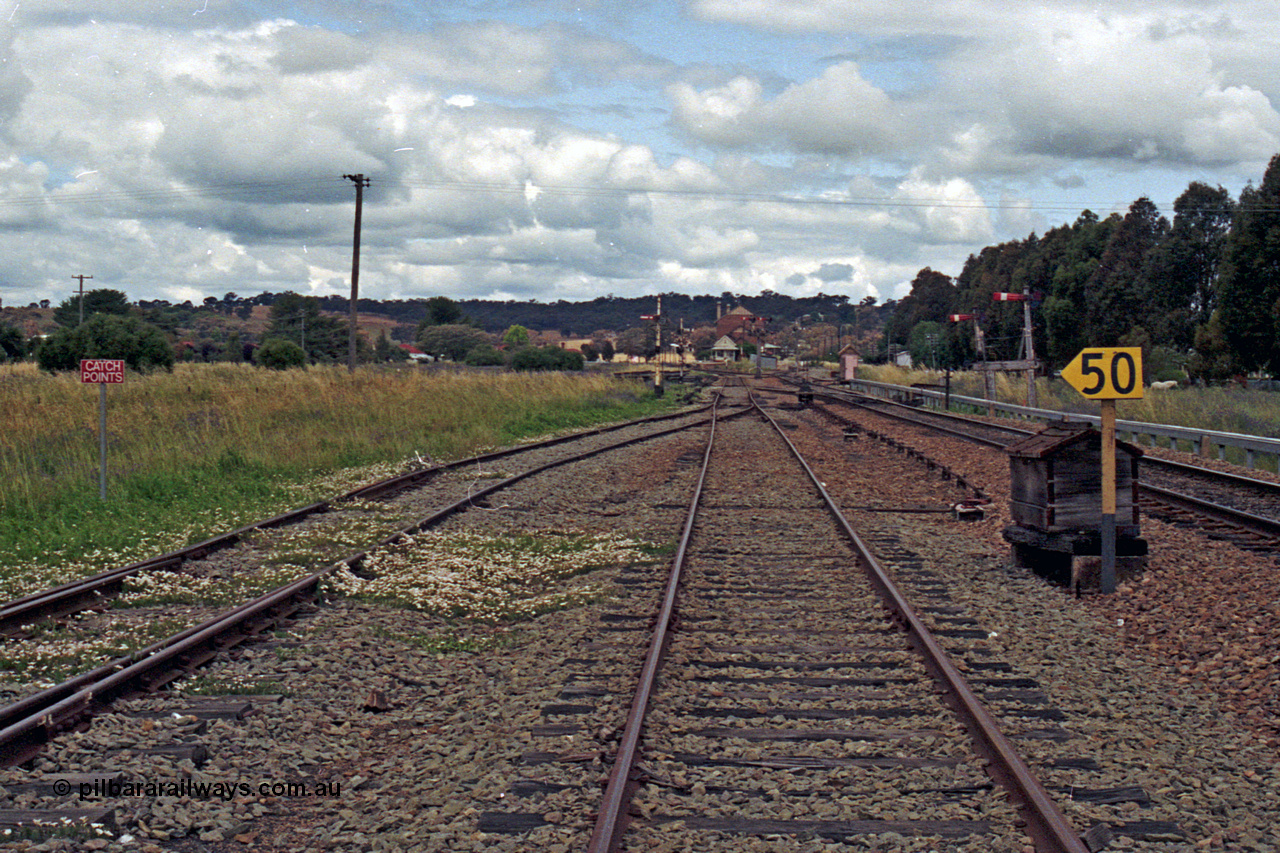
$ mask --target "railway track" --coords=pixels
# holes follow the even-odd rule
[[[1029,835],[1040,850],[1089,850],[1070,825],[911,603],[851,527],[778,425],[764,416],[713,426],[679,546],[670,570],[636,692],[618,746],[588,850],[594,853],[624,849],[742,849],[740,837],[849,840],[872,836],[909,837],[990,849],[1020,850]],[[482,831],[517,831],[541,824],[543,814],[490,813],[481,818]],[[570,735],[574,725],[542,726],[542,735]],[[974,632],[952,624],[943,629],[959,637]],[[947,608],[924,604],[946,618]],[[554,711],[580,714],[573,706]]]
[[[56,772],[176,780],[193,774],[177,757],[112,759],[117,743],[151,746],[172,730],[188,751],[203,743],[219,769],[193,775],[250,785],[249,803],[192,802],[179,804],[91,797],[86,800],[143,838],[183,838],[175,849],[233,838],[257,850],[368,849],[374,839],[408,849],[514,851],[586,848],[606,770],[621,743],[628,691],[645,649],[664,571],[644,562],[615,569],[617,586],[594,604],[549,615],[544,624],[478,628],[482,637],[529,631],[527,648],[500,646],[487,653],[421,651],[408,641],[432,625],[446,636],[468,629],[423,614],[340,599],[296,627],[217,665],[214,672],[257,673],[285,696],[219,698],[250,716],[194,734],[198,714],[226,713],[162,691],[118,707],[90,731],[47,745],[33,775],[10,770],[3,780],[10,803],[25,804],[17,784],[50,785]],[[675,606],[673,635],[642,739],[623,850],[756,849],[811,851],[846,840],[854,848],[1024,850],[1025,818],[987,773],[967,734],[902,632],[852,572],[854,549],[823,540],[838,530],[793,483],[799,467],[776,458],[786,448],[754,414],[720,425],[722,445],[706,482],[715,488],[688,548],[691,597]],[[987,630],[991,615],[968,594],[964,571],[952,576],[955,554],[934,554],[924,543],[947,537],[950,519],[916,512],[947,507],[962,490],[917,460],[867,441],[843,442],[808,412],[774,413],[784,432],[816,460],[833,494],[927,627],[1072,821],[1071,835],[1092,826],[1085,843],[1096,847],[1110,829],[1161,851],[1187,839],[1174,823],[1140,819],[1162,781],[1127,777],[1144,762],[1109,754],[1111,729],[1092,702],[1064,695],[1061,680],[1040,664],[1055,655],[1036,642],[1030,670]],[[670,536],[705,452],[695,428],[590,464],[564,465],[555,478],[532,476],[474,504],[490,511],[454,513],[439,535],[621,524]],[[341,780],[342,799],[258,799],[259,784],[297,778]],[[1171,819],[1174,794],[1164,794],[1153,817]],[[398,499],[418,506],[430,492],[405,491]],[[867,477],[857,490],[840,478],[857,469]],[[569,497],[590,494],[600,484],[594,505]],[[40,794],[35,804],[69,805]],[[1071,653],[1056,665],[1074,669]]]
[[[1145,455],[1140,462],[1143,478],[1139,485],[1144,512],[1170,522],[1198,529],[1215,538],[1227,539],[1247,549],[1265,553],[1275,552],[1280,544],[1280,484],[1153,456]],[[840,391],[822,390],[814,393],[836,403],[860,408],[915,426],[993,448],[1001,449],[1033,432],[958,416],[923,410],[887,401],[870,399]]]
[[[707,424],[699,411],[658,417],[559,438],[402,475],[356,489],[344,498],[368,499],[410,494],[441,472],[518,455],[552,454],[531,463],[521,472],[490,481],[486,486],[468,482],[461,497],[418,496],[409,501],[410,506],[430,505],[431,511],[359,550],[179,632],[24,697],[0,709],[0,768],[28,761],[59,734],[88,726],[93,716],[120,698],[151,692],[199,668],[219,654],[275,627],[315,601],[322,581],[336,570],[357,571],[372,551],[388,548],[461,512],[486,505],[488,497],[545,471],[605,453]],[[42,614],[64,613],[100,598],[104,583],[115,589],[133,573],[194,561],[241,541],[251,532],[297,522],[334,511],[340,504],[326,501],[233,532],[188,549],[88,579],[85,584],[72,584],[7,605],[12,625],[29,624],[36,605]],[[575,441],[590,445],[565,453],[559,446]],[[617,438],[610,433],[629,430]],[[6,642],[21,642],[20,636]]]
[[[643,430],[655,425],[695,417],[707,408],[703,407],[694,410],[640,419],[560,436],[440,464],[422,467],[355,488],[333,499],[312,503],[180,549],[13,599],[0,605],[0,638],[22,638],[31,624],[42,619],[56,619],[86,610],[103,608],[124,589],[129,579],[145,572],[181,572],[190,564],[242,543],[266,531],[277,531],[314,520],[355,501],[387,501],[408,491],[422,488],[450,472],[460,472],[566,445],[598,440],[608,441],[611,434],[621,430]]]

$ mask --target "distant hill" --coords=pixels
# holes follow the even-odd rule
[[[606,296],[583,302],[457,300],[463,313],[487,332],[500,333],[517,324],[551,338],[587,338],[600,331],[618,333],[644,325],[643,316],[655,314],[658,302],[655,296],[631,297]],[[879,329],[892,314],[896,303],[872,306],[854,306],[846,296],[824,295],[798,298],[766,291],[754,296],[729,293],[696,296],[663,294],[662,313],[672,323],[690,329],[715,325],[718,310],[724,313],[739,305],[771,319],[770,328],[776,331],[803,319],[805,325],[858,323],[864,331]],[[143,318],[162,327],[177,344],[185,344],[198,358],[215,359],[232,332],[244,343],[257,343],[267,327],[269,308],[281,294],[267,292],[244,298],[230,292],[221,298],[210,297],[197,304],[188,301],[176,304],[163,300],[144,300],[135,304]],[[427,314],[427,298],[404,300],[359,299],[360,329],[372,344],[384,331],[392,341],[412,343],[419,323]],[[28,337],[56,330],[52,306],[0,307],[0,321],[15,326]],[[348,314],[348,299],[342,295],[318,296],[321,311],[344,319]]]
[[[459,308],[486,331],[501,332],[516,324],[537,330],[554,331],[565,337],[583,337],[599,330],[621,331],[643,324],[641,317],[655,313],[658,301],[655,296],[635,297],[605,296],[582,302],[557,301],[550,303],[525,301],[457,300]],[[852,323],[855,319],[855,306],[846,296],[824,295],[798,298],[766,291],[756,296],[733,294],[691,296],[680,294],[663,294],[662,312],[674,322],[683,321],[686,328],[715,325],[718,305],[723,312],[741,304],[758,315],[771,317],[775,326],[793,322],[807,315],[815,322]],[[359,304],[360,313],[383,315],[401,323],[418,324],[426,314],[426,300],[361,300]],[[861,319],[877,326],[892,313],[893,301],[864,312]],[[346,312],[348,299],[340,296],[321,297],[322,308],[327,311]]]

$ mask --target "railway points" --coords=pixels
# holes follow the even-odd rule
[[[213,660],[198,678],[219,694],[214,702],[176,688],[119,702],[86,731],[68,731],[17,774],[120,772],[164,780],[182,766],[249,785],[269,778],[336,785],[339,798],[243,797],[241,802],[116,800],[107,844],[126,834],[175,851],[196,840],[212,849],[326,849],[382,843],[433,850],[584,849],[598,808],[596,799],[622,736],[631,682],[648,639],[651,611],[702,455],[701,426],[525,478],[433,528],[441,537],[521,534],[563,541],[571,531],[608,530],[652,546],[562,581],[583,591],[574,606],[490,625],[343,597],[308,606],[298,619]],[[1265,736],[1247,735],[1242,718],[1222,715],[1189,676],[1132,654],[1131,639],[1098,598],[1073,599],[1000,563],[986,541],[1000,521],[1001,477],[921,431],[865,425],[854,436],[780,389],[767,408],[905,592],[1016,744],[1086,846],[1160,850],[1265,845],[1277,783]],[[875,662],[877,641],[826,637],[824,623],[854,630],[847,613],[857,594],[838,581],[831,556],[785,571],[809,536],[759,432],[766,424],[754,416],[733,419],[725,429],[755,435],[741,442],[742,473],[761,484],[717,500],[718,528],[744,527],[696,561],[718,575],[676,616],[686,630],[670,654],[701,672],[657,716],[678,729],[642,760],[632,826],[660,850],[673,833],[717,849],[947,849],[1022,849],[1021,827],[1000,829],[1010,803],[984,775],[913,786],[894,770],[885,796],[852,807],[853,768],[819,768],[830,740],[844,761],[923,745],[951,754],[955,723],[926,735],[885,670],[845,665]],[[454,478],[463,493],[512,474],[517,464],[497,461],[470,475],[440,474],[378,501],[419,519],[432,491]],[[773,633],[808,626],[808,639],[772,633],[747,641],[721,634],[726,611]],[[962,525],[948,509],[977,489],[993,499],[987,520]],[[38,810],[86,805],[27,791],[20,803]],[[383,536],[382,550],[422,535],[401,525]],[[824,614],[826,594],[837,599],[844,615]],[[826,702],[846,689],[865,693],[855,700]],[[832,778],[849,797],[833,796],[822,785]],[[861,739],[897,730],[905,740]],[[729,573],[736,561],[753,571],[744,577]],[[940,835],[913,834],[933,820]],[[976,832],[946,821],[989,824]],[[898,806],[915,815],[892,824]],[[839,679],[883,681],[858,687]]]

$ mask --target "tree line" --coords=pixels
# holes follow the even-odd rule
[[[1149,378],[1190,378],[1213,381],[1256,371],[1280,375],[1280,154],[1272,158],[1259,186],[1248,185],[1235,200],[1226,189],[1193,181],[1175,202],[1172,223],[1145,197],[1133,202],[1125,215],[1113,214],[1103,220],[1087,209],[1074,222],[1022,240],[990,246],[969,257],[955,278],[925,267],[914,277],[910,294],[899,301],[886,327],[887,342],[909,348],[916,360],[956,367],[980,359],[974,321],[949,322],[950,315],[974,315],[984,334],[987,360],[1010,360],[1020,357],[1024,310],[1018,302],[993,302],[994,293],[1030,294],[1035,348],[1051,369],[1060,369],[1084,347],[1141,346],[1147,361]]]
[[[346,359],[348,299],[342,296],[303,296],[293,292],[266,292],[246,297],[231,292],[197,301],[142,300],[132,304],[122,291],[100,288],[69,297],[53,308],[52,318],[57,327],[47,338],[29,340],[0,317],[0,361],[36,357],[47,369],[74,369],[80,357],[117,357],[106,353],[123,339],[136,340],[146,331],[148,356],[137,355],[137,367],[166,367],[177,361],[250,361],[275,365],[342,362]],[[497,347],[517,343],[503,339],[515,327],[590,340],[584,356],[609,360],[616,350],[631,355],[650,355],[654,345],[652,324],[641,317],[655,313],[656,297],[619,297],[610,295],[583,302],[456,300],[443,296],[403,300],[359,299],[361,315],[377,315],[395,322],[372,341],[358,337],[358,354],[362,362],[394,361],[405,356],[397,344],[418,344],[429,353],[487,365],[506,361]],[[755,315],[770,317],[772,331],[830,326],[834,342],[840,329],[877,329],[893,309],[893,301],[877,306],[871,297],[853,305],[845,294],[793,297],[767,290],[753,296],[725,291],[718,296],[666,293],[662,297],[668,337],[684,329],[696,351],[708,351],[715,339],[714,324],[719,313],[745,303]],[[268,327],[260,334],[245,327],[257,306],[268,308]],[[49,302],[28,307],[48,310]],[[128,330],[118,328],[129,317]]]

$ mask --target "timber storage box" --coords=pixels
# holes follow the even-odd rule
[[[1009,447],[1011,490],[1010,512],[1015,523],[1002,530],[1002,537],[1010,543],[1013,563],[1060,583],[1069,584],[1075,591],[1101,586],[1101,529],[1102,515],[1101,434],[1090,426],[1063,423],[1050,424],[1035,434]],[[1143,452],[1133,445],[1116,442],[1116,574],[1121,579],[1130,579],[1144,569],[1148,551],[1146,541],[1139,537],[1138,462]]]
[[[1014,523],[1022,527],[1048,534],[1096,531],[1101,527],[1102,493],[1101,470],[1101,434],[1089,425],[1055,423],[1008,447],[1011,472],[1011,513]],[[1116,441],[1116,532],[1119,537],[1136,537],[1140,535],[1138,490],[1138,461],[1144,453],[1139,447]]]

